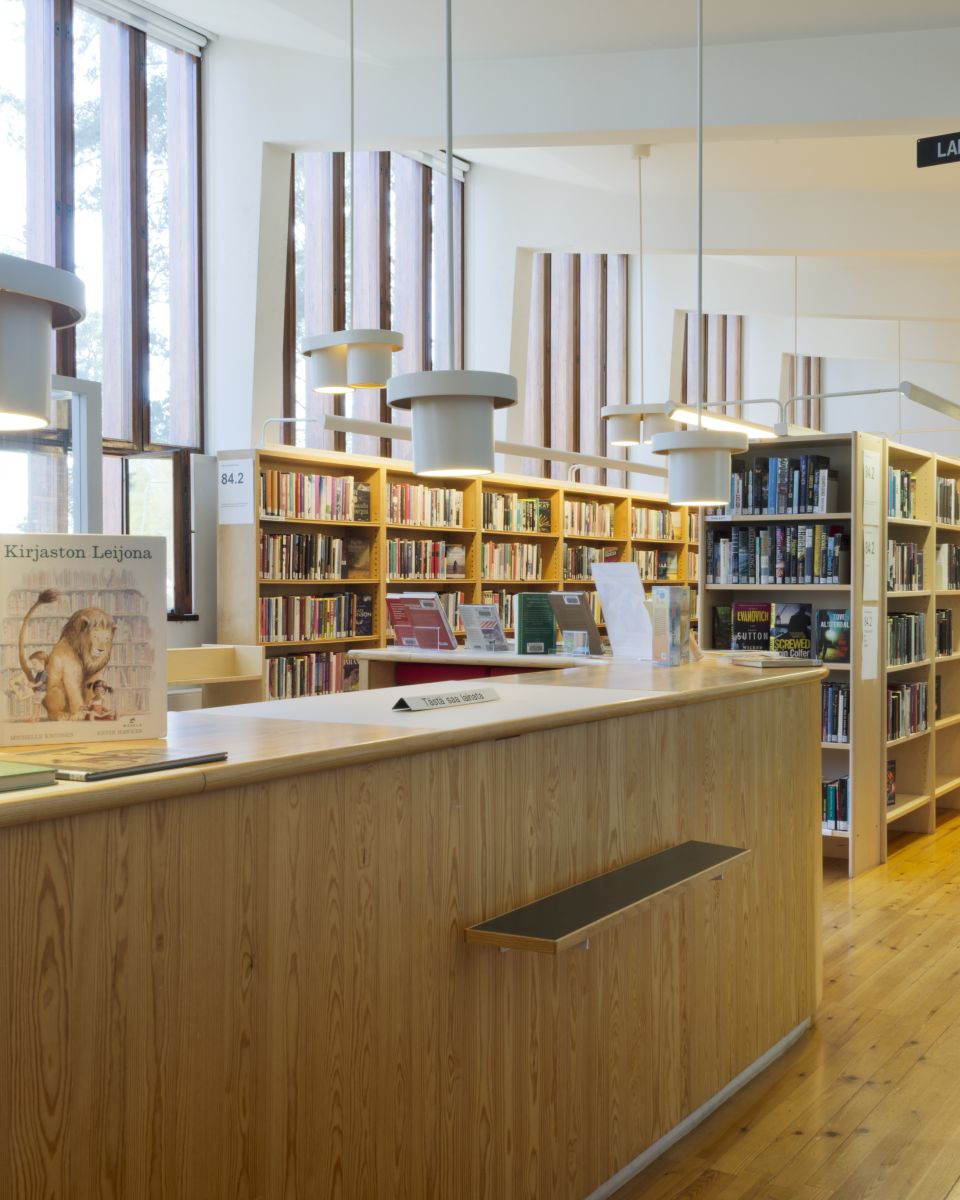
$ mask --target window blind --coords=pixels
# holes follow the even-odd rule
[[[141,31],[151,38],[168,46],[198,57],[213,35],[208,32],[184,24],[161,10],[129,0],[84,0],[81,7],[100,16],[123,23]]]

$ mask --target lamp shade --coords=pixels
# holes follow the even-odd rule
[[[387,386],[387,401],[392,407],[411,410],[413,469],[416,475],[469,477],[492,473],[494,469],[494,410],[517,404],[517,382],[513,376],[497,372],[448,370],[405,374],[391,379]]]
[[[745,434],[696,430],[688,430],[657,435],[652,442],[653,453],[668,455],[668,498],[670,503],[694,506],[721,505],[729,503],[732,452],[744,452],[749,444]]]
[[[0,431],[22,431],[46,427],[49,423],[51,391],[51,331],[77,324],[85,316],[85,292],[83,282],[72,273],[9,255],[0,255]]]
[[[403,349],[403,337],[399,332],[391,330],[352,329],[304,338],[301,348],[310,365],[309,387],[318,392],[341,392],[355,388],[383,388],[392,375],[392,354]]]
[[[601,419],[606,422],[607,445],[622,446],[640,445],[642,439],[641,430],[642,410],[637,405],[608,405],[601,408]]]

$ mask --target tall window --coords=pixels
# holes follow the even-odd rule
[[[306,362],[299,349],[304,336],[353,326],[398,329],[404,336],[404,350],[395,356],[396,373],[447,367],[446,246],[445,176],[443,172],[407,156],[382,151],[356,154],[356,181],[350,180],[349,157],[340,153],[308,152],[293,156],[285,332],[285,415],[309,419],[326,412],[378,421],[409,423],[409,415],[389,409],[384,391],[365,389],[334,396],[315,394],[306,387]],[[314,424],[296,426],[296,443],[302,446],[409,458],[409,443],[361,436],[320,433]],[[455,322],[456,368],[463,364],[463,180],[454,179]],[[354,203],[356,263],[351,262],[349,238],[350,206]]]
[[[600,411],[603,406],[627,403],[627,261],[624,255],[537,253],[534,257],[523,418],[524,440],[533,444],[615,458],[624,457],[622,448],[608,446]],[[580,481],[622,485],[624,474],[591,468],[581,471]],[[548,470],[540,460],[523,460],[523,471],[538,476]],[[567,467],[553,464],[553,475],[566,478]]]
[[[172,615],[187,615],[191,607],[189,524],[189,453],[202,448],[200,356],[199,59],[139,29],[102,15],[98,2],[86,7],[67,0],[0,0],[0,249],[75,270],[86,286],[87,317],[80,325],[57,336],[57,370],[62,374],[101,381],[103,398],[105,531],[163,535],[168,539],[168,606]],[[32,439],[4,439],[0,457],[46,454],[56,467],[56,486],[39,472],[30,507],[50,532],[70,529],[64,436],[53,431]],[[0,508],[0,520],[6,528],[22,527],[14,513]]]

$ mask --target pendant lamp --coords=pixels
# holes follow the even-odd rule
[[[357,388],[384,388],[392,373],[392,354],[403,349],[403,337],[399,332],[391,330],[352,328],[355,307],[351,305],[351,328],[325,334],[307,336],[302,340],[301,351],[308,360],[308,384],[315,392],[340,393]],[[349,0],[350,28],[349,34],[350,54],[349,80],[350,94],[350,161],[352,198],[350,208],[349,237],[351,254],[351,279],[356,276],[355,234],[356,128],[355,105],[355,35],[354,0]]]
[[[423,476],[480,476],[494,471],[494,410],[517,404],[518,392],[516,378],[504,373],[455,369],[453,196],[452,71],[452,2],[446,0],[446,199],[447,303],[447,370],[410,373],[392,378],[387,386],[387,401],[392,407],[411,410],[413,473]]]
[[[671,504],[698,506],[726,504],[729,499],[732,453],[746,451],[748,443],[747,434],[703,429],[703,339],[701,335],[703,311],[703,15],[703,0],[697,0],[697,54],[698,76],[697,165],[698,224],[697,233],[697,315],[698,345],[696,379],[698,428],[659,434],[652,441],[653,453],[667,455],[668,475],[668,497]]]
[[[0,253],[0,431],[29,431],[47,427],[50,422],[51,385],[51,331],[77,324],[85,315],[85,290],[82,281],[73,273],[14,256]]]

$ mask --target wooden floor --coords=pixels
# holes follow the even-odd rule
[[[960,1200],[960,812],[940,816],[935,838],[902,836],[892,845],[888,863],[851,881],[835,865],[825,865],[824,914],[824,999],[815,1029],[683,1141],[615,1195],[615,1200],[920,1200]]]

